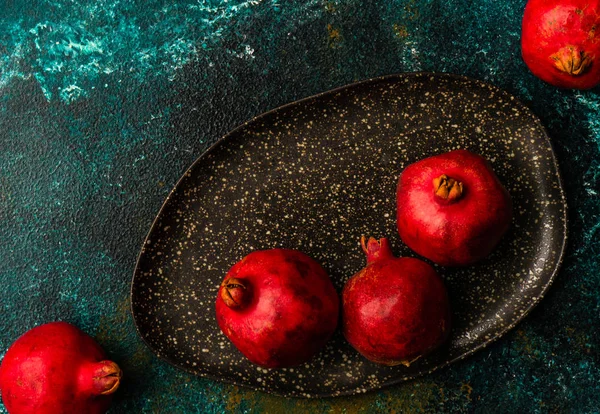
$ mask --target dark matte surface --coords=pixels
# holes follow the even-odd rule
[[[142,336],[158,356],[190,372],[286,396],[319,397],[362,393],[424,374],[466,356],[502,335],[539,302],[556,274],[566,240],[566,207],[560,178],[548,137],[537,119],[513,97],[489,85],[464,78],[434,74],[408,74],[356,84],[272,111],[235,130],[207,152],[187,171],[165,203],[144,245],[132,286],[132,315]],[[252,251],[277,247],[297,249],[310,255],[325,267],[339,293],[352,275],[365,266],[365,258],[358,246],[360,235],[388,238],[402,256],[415,256],[396,235],[396,187],[399,174],[407,165],[427,157],[461,147],[487,157],[513,197],[514,211],[513,229],[489,259],[464,269],[438,268],[448,287],[453,311],[453,333],[447,347],[408,366],[385,367],[367,362],[338,333],[315,359],[290,370],[260,369],[246,360],[222,334],[214,318],[216,289],[231,266]]]
[[[0,355],[25,329],[57,318],[72,322],[94,336],[126,372],[112,411],[116,413],[329,412],[595,412],[600,404],[600,261],[600,90],[582,91],[559,90],[532,77],[520,57],[519,35],[525,0],[438,1],[412,0],[381,2],[349,1],[156,1],[0,1],[0,178],[0,284],[1,296]],[[136,334],[129,308],[129,287],[140,246],[165,197],[181,175],[207,147],[236,126],[271,108],[359,80],[381,75],[419,70],[457,73],[492,83],[521,99],[548,129],[563,175],[569,207],[570,239],[563,268],[545,298],[517,328],[482,352],[426,377],[366,395],[322,400],[289,400],[197,378],[174,368],[154,357]]]

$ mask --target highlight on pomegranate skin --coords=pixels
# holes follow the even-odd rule
[[[493,171],[488,161],[481,156],[465,150],[456,150],[421,160],[406,167],[400,176],[397,189],[397,226],[400,237],[407,246],[420,255],[444,266],[466,266],[477,262],[488,256],[496,247],[509,228],[512,218],[512,202],[509,194]]]
[[[353,276],[345,285],[342,296],[343,322],[343,334],[353,348],[369,360],[379,364],[391,366],[402,364],[408,366],[417,359],[430,353],[444,343],[448,337],[451,329],[451,314],[448,296],[443,281],[430,265],[418,259],[405,257],[399,258],[394,257],[387,239],[382,237],[379,241],[371,237],[368,241],[363,237],[360,242],[367,259],[367,265]]]
[[[315,261],[304,253],[289,249],[272,249],[252,252],[237,263],[230,269],[219,288],[216,301],[216,316],[219,327],[240,352],[253,363],[263,367],[271,368],[290,367],[306,362],[316,355],[331,337],[337,326],[339,315],[339,297],[325,270]]]
[[[0,367],[0,388],[4,405],[10,414],[64,414],[79,413],[98,414],[105,413],[111,404],[112,396],[119,386],[122,375],[121,370],[117,364],[107,359],[104,351],[92,338],[73,325],[63,322],[51,322],[31,329],[16,340],[7,351]]]

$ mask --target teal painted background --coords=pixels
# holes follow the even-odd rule
[[[525,0],[491,0],[301,1],[179,0],[175,1],[65,0],[42,1],[2,0],[0,4],[0,112],[0,356],[21,333],[35,325],[54,320],[68,320],[94,336],[126,372],[114,402],[112,413],[332,412],[337,413],[408,412],[598,412],[600,401],[600,263],[600,91],[560,91],[531,76],[520,57],[520,23]],[[141,243],[162,202],[181,174],[208,146],[238,124],[279,105],[361,79],[405,71],[452,72],[487,81],[517,96],[540,117],[550,133],[564,177],[570,211],[570,240],[564,267],[546,298],[517,328],[493,345],[462,362],[412,382],[357,397],[309,401],[284,399],[190,376],[155,358],[136,335],[129,309],[129,285]]]

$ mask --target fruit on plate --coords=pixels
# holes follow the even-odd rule
[[[522,35],[521,39],[522,55],[525,62],[534,75],[551,84],[563,88],[586,89],[591,88],[600,83],[600,28],[600,0],[529,0],[525,8],[522,24]]]
[[[0,367],[0,387],[3,403],[10,414],[50,414],[103,413],[108,410],[113,394],[119,386],[122,374],[117,364],[108,360],[104,351],[92,338],[73,325],[63,322],[52,322],[32,328],[16,340],[7,351]]]
[[[488,256],[497,245],[509,228],[512,218],[512,202],[509,194],[493,171],[488,161],[481,156],[465,150],[455,150],[446,153],[430,157],[409,165],[401,174],[397,189],[397,225],[399,234],[403,242],[414,251],[438,264],[448,266],[463,266],[472,264]]]
[[[339,297],[325,270],[314,260],[300,251],[288,249],[271,249],[252,252],[232,267],[226,275],[218,291],[216,303],[216,316],[219,327],[243,355],[255,364],[269,368],[290,367],[306,362],[319,352],[332,335],[337,326],[339,315]]]
[[[345,285],[342,296],[343,322],[343,334],[351,345],[366,358],[376,363],[391,366],[401,364],[408,366],[418,358],[429,353],[441,345],[448,337],[450,330],[450,308],[448,296],[442,279],[430,265],[418,259],[405,257],[401,258],[394,257],[387,239],[383,238],[378,241],[371,237],[367,243],[364,237],[360,241],[367,258],[367,266],[354,275]]]

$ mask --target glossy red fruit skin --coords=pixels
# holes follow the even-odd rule
[[[512,202],[509,194],[493,171],[489,162],[482,157],[466,150],[456,150],[421,160],[406,167],[399,179],[397,190],[397,226],[400,237],[407,246],[420,255],[444,266],[466,266],[481,260],[490,254],[510,227],[512,216]],[[435,193],[432,180],[445,174],[461,182],[464,190],[460,198],[452,202],[441,200]]]
[[[584,89],[589,89],[600,83],[600,14],[600,0],[529,0],[525,8],[522,23],[522,34],[521,38],[522,56],[525,62],[534,75],[555,86],[563,88]]]
[[[219,289],[216,302],[216,316],[219,327],[241,353],[253,363],[266,368],[290,367],[306,362],[319,352],[335,331],[339,317],[339,297],[325,270],[315,261],[304,253],[289,249],[272,249],[252,252],[231,268],[225,277]],[[237,308],[228,306],[222,298],[228,282],[234,280],[245,285],[243,306]]]
[[[363,238],[363,248],[367,255],[367,266],[352,277],[345,285],[342,296],[343,322],[343,334],[348,341],[358,352],[371,361],[379,364],[391,366],[401,364],[408,366],[414,360],[429,353],[444,343],[450,333],[450,306],[448,296],[443,281],[431,266],[421,260],[413,258],[394,258],[386,238],[382,239],[378,242],[372,237],[366,246]]]
[[[89,336],[74,326],[64,322],[51,322],[31,329],[16,340],[7,351],[0,367],[0,388],[4,405],[10,414],[78,414],[82,413],[97,414],[106,412],[110,405],[114,391],[118,388],[121,377],[121,371],[115,363],[106,359],[106,355],[100,346]]]

